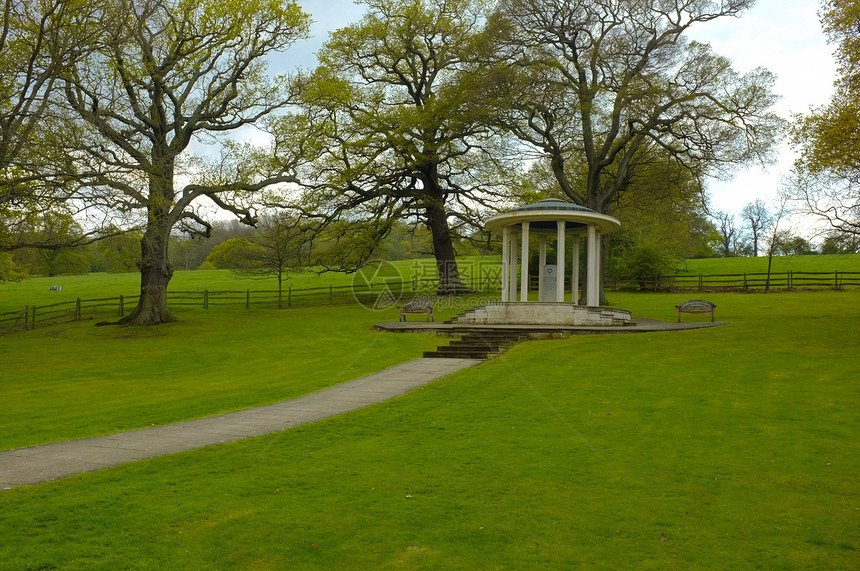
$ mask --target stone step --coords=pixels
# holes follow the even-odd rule
[[[513,341],[507,342],[486,342],[471,340],[461,340],[457,341],[452,341],[447,347],[462,349],[473,349],[497,351],[501,349],[507,349],[517,344],[518,343]]]
[[[520,339],[529,337],[530,336],[529,332],[521,331],[488,330],[486,331],[461,330],[452,330],[457,332],[462,336],[466,336],[493,339],[500,338],[504,339],[509,338],[516,338]]]
[[[498,356],[497,354],[486,351],[466,351],[456,352],[452,351],[448,352],[436,351],[425,351],[423,356],[426,358],[451,358],[474,359],[481,359],[483,360]]]
[[[491,342],[476,340],[471,340],[467,339],[465,340],[455,340],[443,346],[460,347],[470,347],[493,348],[504,346],[510,346],[513,344],[498,342]]]
[[[523,336],[511,337],[513,336],[474,336],[470,335],[462,336],[456,335],[458,336],[452,336],[462,341],[467,342],[491,344],[504,343],[518,343],[529,339],[529,337]]]
[[[474,324],[483,325],[506,324],[540,324],[564,326],[622,326],[630,322],[630,312],[616,308],[574,305],[570,303],[550,302],[539,303],[531,302],[512,302],[508,303],[490,302],[485,305],[470,309],[452,318],[448,322],[454,324]]]
[[[438,353],[458,353],[471,352],[494,353],[498,353],[501,349],[497,347],[479,346],[470,345],[462,346],[452,346],[449,345],[445,346],[440,346],[434,351]]]
[[[497,328],[489,327],[478,330],[468,327],[446,331],[445,335],[454,339],[447,345],[439,346],[436,351],[428,351],[424,353],[424,357],[449,357],[487,359],[498,356],[511,347],[521,342],[531,339],[554,337],[565,337],[569,334],[560,334],[557,330],[549,329],[545,330],[533,327],[523,328]]]
[[[469,338],[493,340],[521,340],[529,338],[531,336],[524,333],[502,332],[460,332],[455,335],[461,338]]]
[[[464,333],[460,339],[455,339],[447,345],[439,346],[436,351],[425,352],[425,357],[436,357],[455,356],[461,358],[478,358],[485,359],[498,356],[511,347],[522,341],[529,339],[527,335],[519,334],[508,331],[473,332]]]

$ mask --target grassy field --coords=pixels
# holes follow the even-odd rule
[[[352,379],[411,358],[437,346],[439,341],[431,335],[388,335],[369,329],[375,321],[397,320],[396,309],[376,313],[356,305],[294,309],[247,311],[243,309],[187,310],[175,312],[180,321],[157,327],[94,327],[91,322],[56,325],[0,337],[4,402],[0,419],[0,450],[180,421],[292,398]]]
[[[274,435],[170,456],[0,494],[0,569],[572,569],[576,568],[731,569],[856,569],[860,539],[858,427],[860,423],[860,319],[858,291],[709,295],[726,327],[683,332],[609,336],[598,335],[522,343],[501,357],[386,403]],[[438,339],[422,335],[378,334],[367,329],[381,314],[341,307],[282,311],[182,311],[183,322],[156,329],[95,328],[85,322],[1,337],[2,373],[4,446],[114,431],[117,426],[164,422],[285,398],[415,357]],[[645,317],[673,320],[682,294],[616,294],[609,301]],[[334,340],[319,357],[319,344]]]
[[[36,277],[19,282],[0,283],[0,313],[20,310],[27,306],[41,306],[74,300],[137,295],[139,291],[139,275],[135,273],[123,274],[95,274],[72,276]],[[226,270],[196,270],[192,271],[176,271],[168,289],[173,292],[186,291],[202,292],[207,289],[211,291],[277,291],[277,283],[274,277],[261,278],[242,275]],[[801,256],[774,257],[773,272],[799,271],[812,272],[860,272],[860,255],[813,255]],[[767,258],[725,258],[688,260],[683,267],[678,268],[678,275],[759,273],[767,271]],[[284,286],[296,289],[348,286],[358,277],[354,274],[305,272],[290,275]],[[436,277],[433,259],[395,261],[393,265],[404,281]],[[460,271],[465,277],[484,276],[489,272],[498,272],[499,259],[490,257],[472,257],[460,260]],[[61,286],[62,291],[49,291],[50,286]]]
[[[95,273],[87,275],[36,277],[18,282],[0,283],[0,313],[20,310],[27,306],[40,306],[76,300],[139,295],[140,277],[138,273],[117,274]],[[169,292],[191,291],[195,292],[210,291],[277,291],[277,280],[273,277],[258,277],[240,274],[227,270],[194,270],[190,271],[176,271],[169,285]],[[303,272],[290,275],[283,285],[285,292],[290,286],[293,290],[350,286],[355,279],[361,285],[364,274],[324,273]],[[435,261],[431,259],[399,260],[386,268],[385,280],[397,276],[404,281],[415,279],[436,279]],[[465,277],[486,275],[488,268],[497,268],[499,260],[479,258],[467,258],[460,261],[461,274]],[[51,286],[61,286],[61,291],[50,291]],[[371,270],[366,275],[374,275]]]
[[[817,255],[795,256],[774,256],[772,271],[784,273],[788,271],[803,272],[860,272],[860,255],[853,254],[849,255]],[[767,257],[738,257],[736,258],[716,258],[687,260],[679,273],[700,274],[727,274],[762,273],[767,271]]]

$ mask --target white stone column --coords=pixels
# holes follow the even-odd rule
[[[538,289],[539,293],[539,302],[547,301],[544,297],[544,287],[546,268],[547,236],[541,232],[540,237],[539,262],[539,285]]]
[[[507,302],[512,302],[516,301],[517,289],[517,258],[518,236],[512,232],[511,235],[509,251],[509,279],[508,298],[504,300]]]
[[[501,287],[501,301],[505,303],[508,299],[509,275],[509,259],[510,237],[510,226],[504,226],[502,230],[502,264]]]
[[[571,274],[572,284],[572,304],[578,305],[579,293],[580,256],[580,250],[581,238],[577,236],[573,238],[573,249]]]
[[[564,302],[564,298],[565,290],[564,286],[565,280],[565,245],[566,223],[564,220],[558,220],[557,223],[558,228],[557,233],[557,279],[556,302]]]
[[[588,227],[587,250],[587,305],[592,306],[599,306],[600,302],[599,289],[599,269],[600,265],[599,261],[600,251],[600,234],[595,225],[591,224]]]
[[[521,252],[520,269],[521,273],[520,300],[522,302],[528,301],[529,278],[528,267],[529,239],[530,222],[526,221],[521,224],[522,229],[521,242]]]

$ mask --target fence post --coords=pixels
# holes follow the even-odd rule
[[[288,286],[288,302],[287,304],[288,308],[291,307],[291,293],[292,289],[291,286],[292,285]]]
[[[699,275],[698,283],[698,287],[699,291],[702,291],[703,289],[703,275],[701,272]]]
[[[124,316],[124,296],[120,295],[119,298],[119,315],[120,317]]]
[[[788,270],[787,275],[787,289],[789,290],[793,289],[793,272],[792,270]]]
[[[81,310],[81,298],[78,297],[76,301],[75,312],[75,321],[79,321],[82,319]]]
[[[36,325],[36,306],[33,306],[31,310],[31,329],[35,329]]]
[[[332,305],[333,303],[333,289],[332,285],[329,286],[330,292],[330,296],[329,304]],[[372,287],[372,284],[371,285]]]
[[[837,290],[839,289],[839,272],[837,269],[834,273],[834,289]]]
[[[208,289],[205,289],[204,292],[204,309],[208,309],[208,304],[209,294]]]
[[[246,309],[250,309],[250,289],[246,290]]]
[[[743,289],[746,290],[748,289],[748,285],[747,276],[746,272],[744,272],[743,277]]]
[[[24,328],[26,331],[29,327],[29,318],[30,306],[26,304],[24,314]]]

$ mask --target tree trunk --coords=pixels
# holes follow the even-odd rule
[[[160,236],[148,230],[141,241],[142,255],[139,265],[141,276],[141,285],[139,302],[134,311],[120,321],[120,323],[138,325],[154,325],[174,321],[174,317],[170,313],[167,306],[167,288],[174,271],[168,260],[167,251],[168,229],[165,236]]]
[[[437,295],[447,295],[469,293],[473,291],[462,284],[458,269],[453,246],[453,241],[444,208],[439,204],[432,204],[427,207],[426,214],[426,223],[431,232],[434,252],[436,260],[438,275],[438,284]]]
[[[772,261],[775,249],[771,248],[768,253],[768,260],[766,280],[765,289],[765,293],[769,293],[770,289],[771,277],[772,265]]]
[[[147,208],[148,221],[146,230],[141,240],[141,259],[138,264],[141,274],[141,287],[138,305],[129,315],[121,320],[121,324],[146,325],[155,325],[175,321],[167,306],[167,288],[174,271],[168,259],[168,245],[172,226],[171,211],[173,204],[173,160],[164,159],[159,170],[161,175],[150,174],[149,193]]]

